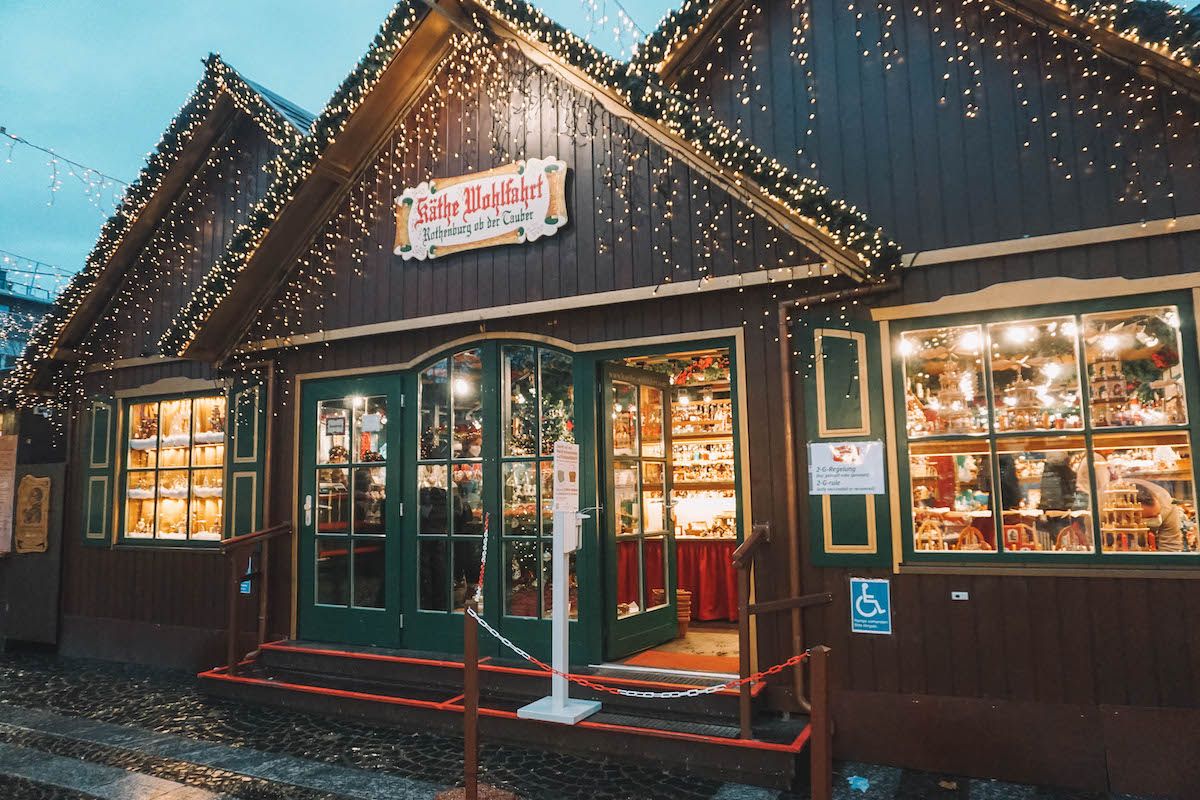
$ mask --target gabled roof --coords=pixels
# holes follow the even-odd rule
[[[732,190],[756,211],[769,217],[839,269],[861,280],[878,280],[899,265],[900,248],[853,207],[830,195],[825,187],[792,172],[717,121],[700,117],[690,100],[668,88],[655,77],[601,53],[522,0],[400,0],[364,57],[313,123],[310,139],[280,157],[276,182],[159,342],[163,354],[218,359],[226,355],[249,324],[248,315],[263,305],[299,246],[294,235],[271,237],[271,230],[282,213],[295,217],[329,214],[330,208],[317,202],[344,187],[368,152],[351,152],[344,140],[358,137],[365,143],[376,142],[356,125],[375,85],[386,80],[392,109],[430,73],[449,51],[448,41],[455,29],[476,31],[479,24],[532,49],[565,71],[580,77],[586,87],[648,123],[660,139],[682,149],[719,184]]]
[[[239,109],[252,118],[272,142],[282,146],[297,146],[307,133],[307,113],[272,92],[267,96],[214,53],[204,59],[205,75],[166,130],[135,181],[128,186],[118,208],[105,224],[82,269],[72,279],[33,332],[24,355],[4,382],[5,390],[19,392],[36,383],[48,360],[76,360],[81,340],[151,236],[176,195],[204,162],[223,125]]]
[[[1145,77],[1179,87],[1200,98],[1200,5],[1186,11],[1164,0],[995,0],[994,5],[1021,17],[1068,36],[1137,71]],[[632,65],[657,74],[668,84],[674,84],[696,58],[703,54],[727,23],[748,4],[746,0],[685,0],[679,9],[666,15],[635,54]]]

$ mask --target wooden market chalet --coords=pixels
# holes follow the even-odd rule
[[[210,55],[202,78],[6,384],[17,406],[61,406],[64,463],[53,485],[58,534],[48,552],[3,559],[8,612],[0,637],[51,642],[64,654],[186,667],[217,695],[455,732],[461,724],[462,611],[482,580],[482,618],[537,658],[549,657],[554,442],[579,444],[579,506],[590,510],[568,584],[572,671],[611,687],[709,687],[827,645],[831,705],[803,665],[703,698],[642,702],[605,695],[603,710],[570,729],[519,719],[514,709],[545,692],[545,675],[489,636],[482,637],[483,734],[669,764],[773,786],[790,783],[819,715],[832,710],[836,757],[1093,790],[1181,795],[1194,791],[1200,708],[1200,549],[1191,437],[1200,422],[1197,304],[1200,285],[1199,18],[1154,0],[1089,5],[1038,0],[686,1],[624,62],[604,55],[520,0],[402,0],[324,109],[312,116]],[[26,430],[19,469],[35,473],[50,456]]]

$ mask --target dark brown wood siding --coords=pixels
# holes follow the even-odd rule
[[[252,340],[453,312],[737,274],[812,262],[807,250],[679,160],[555,76],[514,55],[500,77],[478,77],[456,63],[448,63],[435,82],[440,87],[464,81],[473,87],[466,97],[431,95],[405,118],[293,270],[291,280],[259,316],[248,338]],[[436,178],[469,174],[520,159],[557,156],[568,164],[567,196],[570,221],[559,234],[517,247],[501,246],[424,261],[404,261],[392,252],[395,235],[394,200],[406,188]]]
[[[89,348],[95,359],[140,357],[158,354],[157,341],[218,258],[273,179],[263,170],[278,150],[253,120],[239,113],[218,138],[205,161],[181,193],[129,271],[106,312],[89,336]]]
[[[1200,114],[1197,102],[1137,76],[1086,46],[1082,48],[990,5],[962,0],[846,4],[841,0],[772,0],[748,6],[746,16],[723,32],[721,52],[707,52],[679,85],[781,162],[815,178],[862,211],[910,252],[1178,216],[1200,212],[1200,143],[1195,134]],[[800,57],[793,32],[804,9],[811,9],[807,62]],[[812,96],[815,121],[807,120]]]

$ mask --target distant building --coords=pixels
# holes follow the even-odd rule
[[[33,329],[51,308],[55,293],[32,282],[22,283],[6,269],[0,269],[0,370],[8,371],[23,354]]]

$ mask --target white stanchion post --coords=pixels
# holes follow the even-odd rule
[[[556,441],[554,466],[553,569],[552,605],[552,666],[556,672],[552,677],[551,695],[518,709],[518,717],[565,724],[574,724],[599,710],[601,702],[569,698],[569,681],[565,676],[569,670],[569,627],[570,555],[580,548],[582,522],[587,516],[578,512],[578,445]]]

